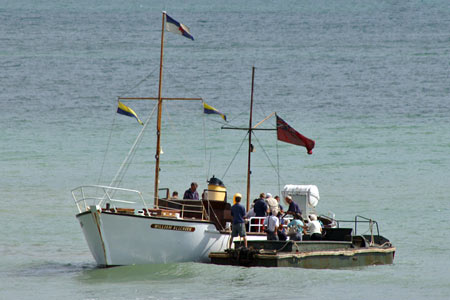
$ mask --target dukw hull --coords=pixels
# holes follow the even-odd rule
[[[223,251],[227,245],[229,234],[221,233],[217,230],[214,224],[204,221],[194,221],[175,219],[154,218],[152,217],[101,212],[94,209],[81,213],[76,216],[81,226],[89,248],[99,266],[111,266],[141,264],[152,264],[182,262],[209,262],[208,253],[218,251]]]
[[[293,267],[317,269],[334,269],[360,267],[374,265],[379,265],[392,264],[394,259],[395,252],[395,248],[383,249],[370,248],[368,249],[352,249],[340,250],[316,251],[300,253],[259,254],[256,254],[250,257],[234,257],[234,255],[224,252],[214,252],[210,254],[213,263],[223,265],[232,265],[252,267],[258,266],[261,267]]]
[[[265,267],[294,267],[318,269],[334,269],[360,267],[374,265],[379,265],[392,264],[395,256],[396,248],[390,245],[382,246],[357,247],[350,242],[336,241],[310,241],[298,242],[288,241],[284,242],[280,241],[261,241],[254,243],[250,243],[250,249],[244,249],[230,250],[223,252],[213,252],[209,255],[213,264],[234,265],[252,267],[256,266]]]

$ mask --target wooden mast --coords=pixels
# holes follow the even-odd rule
[[[119,97],[119,100],[154,100],[158,101],[157,122],[156,131],[157,141],[155,159],[155,172],[154,195],[154,203],[157,208],[158,204],[159,177],[160,169],[160,165],[161,143],[161,130],[162,108],[162,102],[166,100],[173,100],[180,101],[186,100],[203,101],[203,98],[185,98],[179,97],[175,98],[171,97],[162,97],[162,90],[163,68],[164,41],[164,36],[166,20],[166,12],[163,10],[162,19],[161,46],[160,61],[159,83],[158,90],[158,97]]]
[[[248,128],[230,127],[222,127],[222,129],[244,130],[248,130],[249,139],[248,137],[249,142],[248,147],[248,160],[247,183],[247,201],[246,210],[248,211],[250,207],[250,202],[251,202],[250,198],[251,182],[251,153],[253,150],[253,146],[251,142],[253,131],[258,130],[275,130],[277,129],[260,128],[256,128],[276,113],[271,114],[254,126],[252,126],[253,110],[254,83],[255,72],[255,68],[253,65],[252,70],[252,77],[251,96],[250,107],[249,124]]]
[[[161,146],[160,142],[161,128],[162,106],[162,87],[163,65],[164,41],[164,28],[166,16],[166,12],[163,12],[162,17],[162,23],[161,42],[160,65],[159,81],[158,96],[158,102],[157,125],[157,129],[156,133],[157,137],[157,141],[155,159],[156,159],[155,168],[154,198],[155,206],[158,206],[158,196],[159,184],[160,158]]]
[[[248,154],[248,161],[247,182],[247,201],[246,210],[249,211],[250,203],[250,184],[251,168],[250,170],[251,164],[251,153],[253,149],[251,142],[252,132],[252,122],[253,104],[254,84],[254,80],[255,68],[253,65],[252,70],[252,80],[251,93],[250,112],[249,123],[248,132],[249,136],[248,141],[249,139]]]

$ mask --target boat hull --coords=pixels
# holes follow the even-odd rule
[[[88,245],[93,256],[99,266],[110,266],[140,264],[152,264],[182,262],[210,262],[208,254],[213,251],[223,251],[227,245],[229,234],[225,234],[218,231],[213,223],[202,221],[193,221],[165,218],[159,218],[102,212],[93,210],[81,213],[76,216],[81,226]]]
[[[396,247],[375,247],[355,248],[351,246],[351,243],[337,242],[259,242],[259,244],[276,244],[285,243],[290,247],[299,251],[280,252],[275,250],[260,251],[253,249],[244,249],[210,253],[211,262],[215,264],[224,265],[231,265],[252,267],[256,266],[263,267],[294,267],[316,269],[335,269],[361,267],[366,266],[392,264],[395,256]]]

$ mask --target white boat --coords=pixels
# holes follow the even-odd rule
[[[141,194],[137,191],[97,186],[88,187],[84,186],[72,191],[73,194],[85,195],[78,202],[80,213],[76,216],[79,221],[90,250],[99,266],[106,266],[194,261],[207,262],[209,251],[225,250],[229,234],[225,231],[221,232],[213,222],[200,213],[197,218],[180,217],[179,214],[187,213],[185,209],[175,210],[160,208],[145,208],[141,210],[117,208],[118,203],[124,203],[123,200],[108,197],[94,198],[88,196],[87,192],[91,189],[102,189],[105,195],[119,191],[126,195]],[[117,204],[113,207],[102,206],[103,202]],[[100,204],[88,205],[89,200]],[[190,207],[192,211],[194,207]]]
[[[230,235],[229,223],[231,219],[230,212],[231,205],[225,201],[213,200],[175,200],[159,199],[160,205],[149,208],[139,191],[105,186],[96,186],[81,186],[71,191],[78,208],[79,212],[76,216],[80,224],[90,250],[97,264],[104,267],[109,266],[182,262],[210,262],[209,253],[224,251],[228,246]],[[319,197],[317,187],[313,186],[303,186],[285,185],[283,194],[289,194],[304,210],[307,214],[314,212]],[[247,233],[248,240],[265,240],[266,236],[260,225],[253,225],[252,219],[259,220],[258,216],[249,219],[250,226],[257,229]],[[145,207],[141,209],[129,208],[140,204]],[[327,222],[327,218],[322,218],[323,222]],[[210,193],[216,191],[211,188]],[[179,209],[172,208],[177,205]]]
[[[164,43],[164,31],[180,30],[177,32],[191,38],[188,28],[172,19],[163,11],[159,87],[158,98],[119,98],[119,108],[122,101],[139,99],[158,100],[157,123],[157,135],[154,193],[153,205],[148,205],[140,191],[117,187],[113,184],[106,186],[95,185],[78,187],[72,190],[72,196],[78,208],[77,218],[94,259],[99,266],[110,266],[140,264],[151,264],[181,262],[209,262],[208,253],[222,251],[227,248],[230,236],[231,212],[231,204],[227,202],[226,188],[222,182],[213,176],[209,181],[208,189],[204,191],[202,200],[180,199],[172,199],[168,188],[159,188],[159,162],[161,150],[160,140],[162,100],[188,100],[201,101],[201,98],[165,98],[161,95]],[[318,190],[313,196],[310,188],[301,188],[297,191],[298,197],[294,197],[307,214],[318,203],[311,198],[318,199]],[[259,124],[252,126],[251,114],[253,102],[253,86],[249,127],[245,129],[249,131],[249,164],[247,182],[247,212],[250,204],[250,172],[251,133]],[[267,237],[261,228],[257,226],[256,231],[248,233],[248,240],[263,240]],[[135,117],[140,121],[132,110],[128,110],[129,115]],[[144,124],[144,130],[150,118]]]

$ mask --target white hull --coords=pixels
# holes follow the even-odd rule
[[[108,213],[101,213],[93,209],[90,211],[78,214],[77,216],[90,249],[98,265],[103,266],[170,263],[177,262],[209,262],[208,253],[220,251],[226,250],[230,235],[218,232],[214,224],[200,221],[188,221],[184,220]]]

